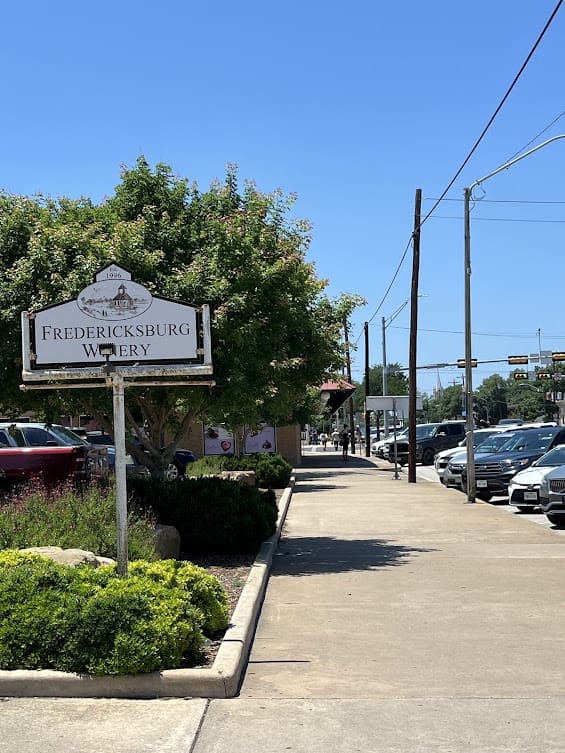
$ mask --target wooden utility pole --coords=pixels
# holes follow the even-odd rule
[[[365,396],[366,398],[370,395],[369,379],[370,375],[369,362],[369,323],[365,321],[364,328],[365,350]],[[365,456],[370,458],[370,412],[367,407],[367,400],[365,400]]]
[[[355,454],[355,443],[354,420],[354,408],[353,395],[348,399],[349,411],[350,450],[351,454]],[[348,327],[347,322],[347,318],[345,317],[343,322],[346,351],[346,358],[347,380],[351,385],[351,364]]]
[[[422,190],[416,188],[413,241],[413,260],[411,294],[411,311],[409,357],[409,438],[408,483],[416,483],[416,400],[417,378],[417,333],[418,311],[418,294],[420,247],[421,201]]]

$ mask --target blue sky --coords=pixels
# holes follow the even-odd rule
[[[163,162],[204,189],[216,178],[223,178],[227,162],[238,164],[241,179],[254,179],[260,189],[297,193],[294,215],[311,220],[314,237],[308,254],[333,298],[344,292],[361,294],[369,303],[355,313],[352,337],[360,344],[353,361],[353,377],[362,380],[364,364],[363,323],[370,320],[370,364],[382,362],[381,317],[393,314],[411,294],[412,257],[410,248],[383,303],[413,230],[415,189],[422,188],[424,216],[450,181],[504,95],[556,5],[558,0],[477,0],[471,5],[446,0],[394,3],[359,0],[346,4],[325,0],[288,0],[284,4],[237,0],[202,3],[174,0],[148,5],[128,0],[42,3],[32,0],[4,8],[2,30],[2,116],[0,120],[0,188],[12,193],[88,196],[98,201],[115,190],[122,164],[132,165],[141,153],[153,164]],[[564,141],[550,145],[484,184],[487,195],[473,206],[471,223],[473,356],[482,361],[541,350],[565,350],[561,308],[562,249],[565,238]],[[497,119],[447,197],[421,229],[418,365],[452,362],[464,356],[463,189],[525,148],[565,131],[565,115],[547,128],[565,109],[563,94],[565,10],[561,9]],[[409,310],[407,306],[386,329],[387,361],[408,365]],[[474,371],[475,387],[492,372],[507,374],[511,368],[504,364],[481,364]],[[438,382],[437,370],[418,370],[418,389],[430,392]],[[444,387],[461,381],[462,370],[447,367],[438,373]]]

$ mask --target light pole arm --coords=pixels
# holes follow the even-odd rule
[[[493,171],[485,176],[477,180],[470,185],[468,189],[471,193],[473,189],[487,180],[499,173],[509,168],[526,157],[538,151],[547,145],[555,141],[565,138],[565,134],[561,134],[548,139],[540,144],[510,160],[497,168]]]
[[[472,378],[471,321],[471,291],[470,287],[471,273],[470,211],[470,204],[473,189],[479,185],[512,166],[526,157],[540,150],[551,143],[565,138],[565,133],[550,138],[527,151],[508,161],[483,177],[477,180],[464,190],[464,237],[465,251],[464,255],[465,279],[465,374],[467,445],[467,494],[468,502],[475,502],[475,471],[473,441],[473,401]]]

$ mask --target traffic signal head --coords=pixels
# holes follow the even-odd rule
[[[527,372],[515,372],[512,377],[516,380],[527,380],[528,376]]]
[[[554,362],[565,361],[565,352],[556,352],[552,353],[552,361]]]
[[[509,356],[508,359],[508,364],[512,365],[513,364],[528,364],[529,360],[528,361],[528,356],[524,355],[520,355],[518,356]]]
[[[545,380],[550,379],[552,378],[552,374],[548,372],[537,372],[536,376],[538,380]]]
[[[458,358],[457,363],[458,368],[465,368],[466,366],[466,359],[459,359]],[[477,365],[477,359],[471,359],[471,367],[476,367]]]

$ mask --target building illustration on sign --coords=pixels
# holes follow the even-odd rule
[[[142,285],[132,280],[130,272],[116,264],[110,264],[96,274],[95,281],[80,292],[76,299],[42,309],[29,315],[31,348],[30,365],[32,369],[59,366],[69,367],[101,364],[106,360],[100,348],[110,344],[113,350],[110,360],[115,364],[152,363],[198,363],[202,361],[202,335],[201,310],[197,307],[155,296]]]
[[[100,283],[96,283],[83,290],[77,300],[77,305],[82,312],[93,318],[105,320],[118,320],[136,317],[143,313],[151,306],[153,298],[148,290],[141,285],[131,282],[126,286],[123,281],[117,287],[112,280]]]

